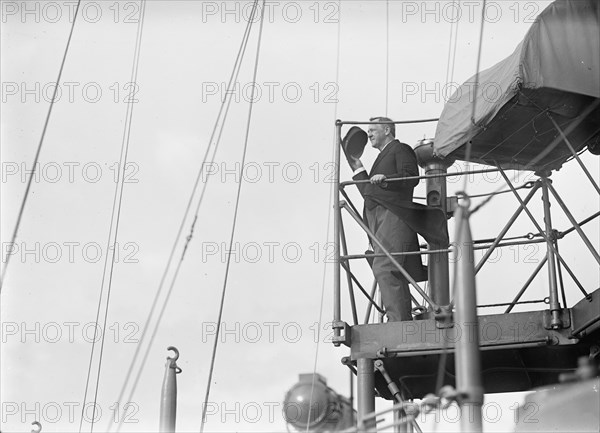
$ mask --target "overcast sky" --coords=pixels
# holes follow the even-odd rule
[[[258,94],[250,127],[245,172],[223,318],[224,327],[216,358],[206,431],[283,431],[282,399],[301,374],[314,371],[323,271],[327,269],[317,370],[339,394],[349,394],[348,371],[339,361],[349,350],[328,344],[332,314],[332,267],[324,263],[332,252],[327,233],[331,186],[334,119],[363,120],[386,113],[386,57],[389,62],[388,115],[396,120],[439,117],[444,104],[453,2],[389,2],[389,59],[386,54],[386,2],[349,1],[345,2],[270,2],[265,18],[257,79]],[[34,419],[42,422],[44,431],[78,431],[106,254],[139,13],[139,2],[83,2],[63,74],[60,98],[55,104],[2,294],[2,432],[26,432]],[[95,431],[105,431],[113,418],[123,419],[125,401],[116,404],[201,164],[245,27],[251,2],[147,1],[110,301],[98,391]],[[205,168],[206,191],[188,250],[121,431],[156,431],[167,345],[180,349],[178,431],[198,431],[211,356],[244,141],[258,26],[254,26],[215,163]],[[74,2],[2,1],[2,257],[3,263],[36,150],[69,31]],[[547,2],[489,2],[482,49],[482,70],[510,55]],[[539,245],[502,250],[477,276],[479,303],[509,302],[545,252]],[[453,82],[462,83],[475,73],[482,2],[461,2]],[[578,221],[598,210],[598,200],[573,161],[553,176],[556,185]],[[471,221],[474,237],[493,237],[516,207],[515,198],[500,196],[480,211]],[[590,292],[598,287],[597,266],[574,235],[561,243],[561,250]],[[499,417],[490,412],[489,430],[507,430],[523,394],[487,397],[503,406]],[[411,145],[435,134],[435,123],[397,127],[397,137]],[[480,193],[501,187],[500,175],[469,179],[468,192]],[[532,301],[547,296],[545,270],[523,297]],[[367,247],[364,235],[349,226],[350,250],[360,254]],[[87,402],[93,401],[100,345],[96,346]],[[523,235],[535,229],[524,217],[507,236]],[[554,205],[553,223],[559,230],[567,227],[567,220]],[[586,153],[583,158],[598,179],[598,159]],[[569,280],[567,295],[570,306],[581,298]],[[597,221],[584,228],[591,239],[599,239]],[[450,195],[462,188],[462,180],[453,179],[448,186]],[[365,265],[357,271],[370,286],[371,274]],[[367,148],[363,161],[370,165],[377,153]],[[534,176],[523,172],[515,182],[520,185]],[[191,217],[186,220],[182,242],[193,224]],[[90,431],[91,407],[82,428]],[[540,215],[540,200],[533,200],[533,209]],[[341,174],[348,179],[351,170],[344,166]],[[336,82],[336,60],[339,53],[339,78]],[[415,195],[425,195],[422,181]],[[444,428],[458,430],[456,421]],[[345,307],[345,321],[352,321]]]

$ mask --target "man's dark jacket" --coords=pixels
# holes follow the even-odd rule
[[[372,209],[379,204],[388,209],[398,216],[415,232],[420,234],[433,249],[447,248],[449,241],[445,213],[440,209],[422,205],[412,202],[414,188],[419,182],[418,178],[413,180],[387,181],[378,185],[367,183],[357,185],[365,201],[365,209]],[[419,176],[416,155],[410,146],[397,140],[393,140],[381,151],[373,164],[370,174],[364,171],[354,175],[353,180],[369,180],[373,175],[381,174],[385,175],[386,179],[413,176]],[[406,267],[411,275],[415,275],[411,268],[416,265],[411,258],[420,259],[418,255],[407,256]]]

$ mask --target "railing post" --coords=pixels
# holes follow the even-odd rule
[[[545,229],[547,248],[547,258],[549,282],[549,307],[551,314],[551,321],[550,325],[552,329],[558,329],[562,328],[561,309],[558,298],[558,291],[556,269],[556,263],[554,246],[553,241],[555,236],[552,227],[549,196],[548,191],[548,183],[551,182],[548,178],[547,173],[539,173],[542,188]]]
[[[482,408],[484,396],[481,375],[481,368],[475,278],[473,245],[468,218],[468,204],[459,206],[456,213],[457,233],[456,239],[461,255],[455,266],[455,300],[456,309],[455,313],[456,343],[456,381],[461,411],[461,432],[482,432]]]
[[[341,216],[340,207],[340,158],[341,136],[341,130],[342,124],[340,120],[336,120],[336,125],[334,159],[334,189],[333,193],[334,209],[334,293],[333,306],[334,324],[333,328],[334,334],[334,345],[339,346],[339,338],[341,334],[341,330],[338,325],[341,320],[341,305],[340,282],[341,265],[340,262],[340,220]]]

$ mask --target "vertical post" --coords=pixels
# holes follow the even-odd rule
[[[547,254],[549,285],[549,307],[551,314],[551,320],[550,325],[552,329],[560,329],[562,325],[560,314],[560,306],[558,298],[558,291],[556,271],[556,263],[553,242],[555,236],[552,227],[549,196],[548,191],[548,184],[550,181],[547,173],[539,173],[542,185],[542,195],[544,214],[545,230],[547,246]]]
[[[375,387],[374,380],[374,362],[372,359],[364,358],[359,358],[357,361],[357,394],[358,424],[368,431],[375,428],[376,422],[375,417],[365,421],[365,415],[373,413],[375,410],[375,398],[374,391]]]
[[[354,375],[353,371],[349,369],[349,386],[350,392],[349,399],[350,407],[353,408],[354,406]]]
[[[399,409],[395,409],[393,412],[393,421],[395,425],[394,426],[394,433],[401,433],[400,426],[401,425],[396,424],[400,419],[401,418]]]
[[[358,320],[357,311],[350,271],[350,261],[346,261],[346,273],[349,296],[354,325],[358,325]],[[343,255],[347,255],[347,245],[344,228],[343,222],[340,218],[339,222],[340,232],[341,251]],[[341,259],[340,264],[341,266]]]
[[[461,410],[461,432],[482,432],[482,421],[483,389],[481,375],[481,367],[479,345],[479,335],[476,294],[473,245],[468,218],[468,204],[459,206],[456,213],[457,229],[457,242],[462,252],[460,259],[456,262],[455,293],[456,306],[455,317],[455,325],[457,334],[456,351],[456,380]]]
[[[176,375],[182,371],[176,364],[176,362],[179,357],[179,352],[175,347],[171,346],[167,349],[175,352],[175,357],[173,358],[167,357],[167,359],[161,395],[160,416],[160,424],[159,431],[162,433],[174,433],[176,426],[177,387]]]
[[[447,197],[446,178],[447,168],[455,161],[451,159],[441,159],[433,155],[433,141],[429,139],[419,140],[415,150],[419,165],[425,170],[425,175],[430,175],[439,176],[426,179],[427,205],[440,208],[446,214],[448,210],[447,207]],[[449,265],[447,252],[429,254],[428,269],[428,276],[432,299],[438,305],[444,306],[450,304],[449,293]]]
[[[334,209],[334,297],[333,301],[334,305],[334,343],[337,347],[341,343],[335,343],[335,338],[339,338],[341,334],[338,324],[341,320],[341,306],[340,283],[340,220],[341,216],[340,207],[340,198],[339,194],[340,188],[340,157],[341,135],[341,129],[342,125],[340,120],[336,120],[336,127],[334,157],[334,189],[333,193]]]

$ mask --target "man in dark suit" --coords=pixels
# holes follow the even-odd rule
[[[391,123],[375,124],[369,125],[368,137],[373,147],[380,152],[373,165],[369,174],[358,157],[347,152],[347,159],[354,172],[353,180],[370,180],[370,182],[357,185],[365,201],[364,215],[371,231],[390,253],[414,251],[419,251],[417,232],[421,233],[429,243],[442,248],[448,245],[448,237],[445,217],[441,211],[412,203],[414,187],[419,183],[418,179],[394,181],[385,181],[392,178],[419,176],[415,152],[410,146],[395,139],[395,126],[389,118],[377,117],[369,120]],[[380,289],[387,316],[389,321],[412,320],[410,294],[407,280],[386,256],[377,257],[373,259],[372,269]],[[395,256],[396,261],[418,281],[425,279],[417,276],[424,271],[419,255]],[[380,247],[373,243],[375,254],[382,254]]]

